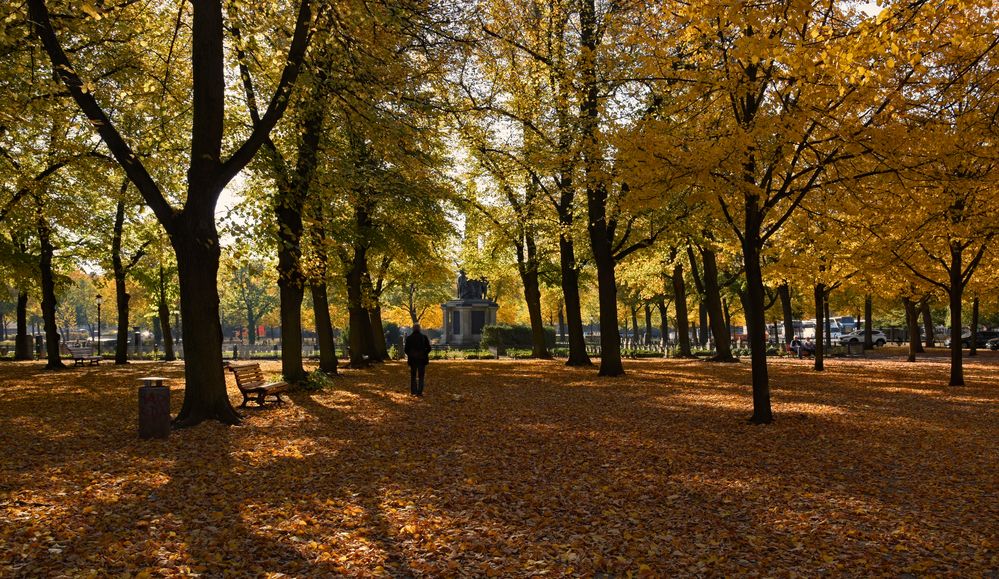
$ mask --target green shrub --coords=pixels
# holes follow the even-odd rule
[[[393,344],[388,350],[388,355],[389,359],[394,360],[400,360],[402,356],[400,350]]]
[[[307,374],[306,380],[300,384],[300,388],[305,391],[315,392],[325,390],[333,386],[333,381],[328,375],[318,370],[316,370]]]

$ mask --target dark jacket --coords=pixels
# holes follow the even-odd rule
[[[404,347],[404,351],[407,357],[407,363],[411,366],[426,366],[429,362],[429,355],[432,350],[429,338],[425,335],[419,332],[415,332],[406,337]]]

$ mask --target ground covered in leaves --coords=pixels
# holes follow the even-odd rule
[[[808,361],[778,360],[770,365],[776,423],[750,426],[749,365],[670,360],[630,361],[624,378],[597,379],[593,369],[568,369],[556,362],[524,361],[435,362],[430,366],[425,399],[408,396],[408,369],[398,361],[364,371],[346,370],[328,391],[294,393],[286,407],[247,410],[243,427],[210,424],[172,433],[167,441],[138,441],[136,434],[136,377],[154,374],[174,377],[174,413],[181,402],[182,368],[175,364],[138,364],[44,372],[37,363],[0,363],[3,399],[0,417],[0,575],[7,576],[254,576],[480,576],[855,575],[995,575],[999,566],[999,357],[987,352],[967,365],[968,387],[947,388],[948,364],[940,357],[911,365],[893,358],[830,361],[824,374],[812,373]],[[240,398],[229,376],[232,400]]]

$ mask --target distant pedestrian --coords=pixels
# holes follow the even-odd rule
[[[429,355],[432,350],[429,338],[421,332],[420,324],[414,324],[412,333],[405,339],[404,349],[411,372],[411,395],[422,397],[425,384],[425,373],[429,360]]]

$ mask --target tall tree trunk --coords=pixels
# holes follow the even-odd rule
[[[591,243],[593,257],[597,272],[599,311],[601,335],[601,361],[598,375],[603,376],[617,376],[625,374],[621,357],[617,309],[617,292],[612,233],[608,226],[607,214],[608,192],[599,166],[603,157],[598,139],[599,109],[599,88],[596,74],[597,48],[599,43],[595,0],[582,0],[580,7],[580,24],[581,92],[580,113],[584,171],[588,213],[587,228]]]
[[[864,350],[871,350],[874,346],[873,340],[872,301],[872,296],[868,293],[865,297],[864,312]]]
[[[559,246],[560,251],[561,283],[565,305],[566,325],[569,348],[566,366],[590,366],[592,363],[587,353],[581,311],[581,301],[579,291],[579,272],[577,268],[574,252],[574,244],[568,233],[560,233]],[[560,221],[566,220],[560,214]],[[571,226],[571,213],[568,221]]]
[[[366,263],[366,248],[360,245],[354,245],[354,256],[351,262],[346,276],[348,300],[349,322],[350,364],[352,368],[367,367],[369,359],[374,355],[370,318],[364,306],[363,286]]]
[[[660,323],[659,327],[660,331],[660,344],[664,347],[664,356],[669,339],[669,329],[666,303],[664,298],[660,297],[655,301],[660,317]]]
[[[247,321],[247,343],[252,346],[256,344],[257,340],[258,326],[257,320],[253,313],[251,308],[247,307],[246,315]],[[284,332],[282,332],[282,350],[284,350]]]
[[[788,346],[794,337],[793,313],[792,304],[792,300],[789,285],[786,281],[778,287],[778,293],[782,309],[784,336],[784,343]]]
[[[170,323],[170,311],[167,303],[166,294],[166,290],[165,269],[161,263],[159,267],[159,282],[158,311],[159,321],[162,329],[164,345],[164,361],[175,361],[176,357],[174,349],[172,329]]]
[[[124,195],[127,189],[128,182],[127,179],[122,187],[121,194],[116,206],[116,213],[113,230],[111,253],[112,257],[112,268],[115,286],[117,317],[117,332],[115,354],[115,365],[128,364],[128,346],[129,304],[130,296],[127,292],[125,280],[126,270],[122,258],[122,238],[124,225],[125,209]]]
[[[630,307],[632,327],[631,338],[630,343],[632,348],[637,348],[640,343],[639,339],[638,330],[639,329],[637,315],[639,308],[637,304]]]
[[[218,236],[214,221],[214,213],[206,211],[197,216],[193,214],[178,222],[178,230],[170,239],[176,253],[179,277],[181,315],[183,320],[182,335],[185,357],[185,393],[181,409],[174,421],[177,427],[192,426],[208,419],[215,419],[227,424],[238,424],[241,418],[231,405],[225,385],[225,378],[221,361],[222,337],[217,280],[220,255]]]
[[[301,308],[304,295],[304,279],[300,270],[302,220],[300,206],[296,212],[295,207],[283,207],[279,205],[277,213],[283,216],[278,219],[279,225],[278,262],[281,333],[281,351],[282,373],[286,381],[293,383],[303,382],[306,378],[302,356],[302,327]],[[251,335],[256,334],[256,326],[250,328]]]
[[[40,261],[42,299],[41,304],[44,331],[46,343],[47,369],[60,369],[65,367],[61,360],[59,344],[60,340],[56,318],[56,301],[54,275],[52,269],[52,260],[54,249],[48,241],[48,235],[42,243]]]
[[[951,326],[951,361],[950,386],[964,386],[962,350],[962,303],[964,286],[962,258],[963,250],[957,244],[952,242],[951,247],[951,260],[949,294]]]
[[[645,329],[643,343],[647,346],[652,346],[652,318],[651,303],[646,302],[644,306],[645,314]]]
[[[29,360],[33,359],[32,350],[32,337],[28,334],[27,313],[28,295],[27,291],[21,290],[18,292],[16,313],[17,321],[17,330],[15,338],[15,360]]]
[[[824,345],[823,340],[825,311],[824,307],[825,303],[825,285],[821,283],[814,285],[814,300],[816,320],[815,327],[815,336],[814,367],[815,371],[824,371]]]
[[[932,319],[932,314],[929,302],[929,298],[927,297],[921,302],[921,313],[923,322],[924,338],[926,348],[931,348],[935,346],[934,329],[934,325]]]
[[[766,356],[765,294],[761,264],[760,248],[762,244],[761,237],[761,217],[759,213],[758,200],[754,197],[746,201],[746,224],[742,246],[746,273],[746,303],[745,312],[749,337],[751,354],[753,398],[753,414],[749,421],[755,424],[766,424],[772,422],[773,418],[770,398],[768,370]]]
[[[708,309],[705,303],[703,294],[702,293],[698,306],[698,318],[697,337],[700,348],[704,348],[707,346],[709,338],[708,332],[709,326],[709,318]]]
[[[738,362],[731,352],[731,337],[725,322],[719,283],[716,256],[713,250],[701,248],[701,253],[704,272],[703,278],[705,302],[715,346],[716,355],[712,359],[716,361],[727,362]],[[763,330],[765,336],[765,320]],[[761,319],[764,314],[761,310]]]
[[[246,313],[248,330],[247,335],[247,341],[248,345],[255,345],[256,343],[258,320],[254,314],[252,309],[248,307]],[[284,348],[284,342],[282,338],[282,351]]]
[[[692,357],[689,324],[687,305],[687,295],[686,291],[682,265],[675,263],[672,274],[672,284],[674,297],[676,325],[679,353],[679,357]]]
[[[913,318],[911,327],[908,331],[912,334],[914,331],[914,343],[915,353],[920,354],[926,353],[920,336],[919,323],[919,316],[923,301],[928,298],[925,297],[918,302],[913,302]]]
[[[336,347],[329,310],[327,289],[325,283],[318,282],[311,285],[312,298],[316,325],[317,338],[320,350],[320,361],[319,370],[328,375],[338,375],[338,361],[336,351]]]
[[[970,340],[969,357],[977,356],[978,327],[979,323],[979,300],[978,296],[974,296],[972,304],[971,333]]]
[[[127,292],[126,289],[124,276],[115,275],[115,282],[117,313],[117,330],[115,356],[115,365],[128,364],[129,318],[129,306],[130,296]]]
[[[368,310],[370,323],[372,331],[372,341],[375,352],[379,360],[388,360],[388,353],[384,329],[382,321],[380,304],[376,301],[371,309]]]
[[[550,359],[551,355],[547,349],[544,324],[541,307],[541,296],[536,256],[533,251],[522,243],[517,243],[518,269],[524,290],[524,295],[529,315],[532,339],[532,358]],[[528,241],[533,247],[533,241]]]
[[[903,300],[908,338],[908,362],[916,362],[916,354],[923,351],[919,340],[918,309],[916,303],[906,296]]]

